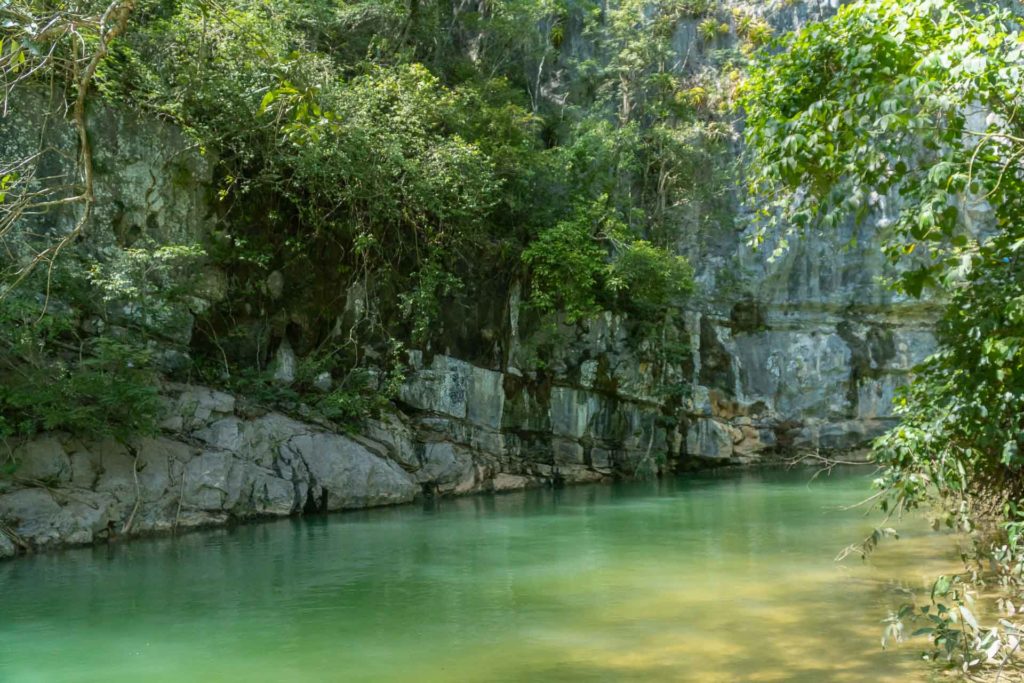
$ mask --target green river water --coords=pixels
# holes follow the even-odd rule
[[[728,473],[657,482],[580,487],[446,500],[430,506],[408,506],[270,523],[42,555],[0,564],[0,679],[3,683],[60,682],[555,681],[827,681],[928,680],[919,642],[883,652],[879,644],[885,612],[946,569],[955,568],[955,540],[909,522],[900,541],[887,543],[868,561],[832,562],[837,550],[867,534],[876,518],[843,508],[870,493],[864,471],[809,482],[807,470]]]

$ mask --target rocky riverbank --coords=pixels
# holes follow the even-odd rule
[[[542,321],[528,305],[529,282],[512,276],[448,300],[432,340],[400,339],[402,352],[391,362],[382,337],[360,337],[371,316],[392,311],[359,281],[330,294],[330,307],[313,295],[307,272],[267,263],[246,287],[232,286],[231,267],[207,258],[186,299],[161,304],[161,335],[150,340],[155,364],[164,377],[191,378],[197,358],[227,358],[290,387],[298,364],[321,348],[350,347],[370,377],[380,377],[390,363],[407,377],[395,401],[395,410],[348,433],[301,411],[290,417],[214,389],[176,384],[165,385],[166,415],[158,434],[121,443],[45,432],[0,453],[0,555],[248,519],[407,502],[419,497],[668,474],[692,466],[758,462],[774,453],[854,448],[894,424],[891,400],[914,366],[934,349],[935,303],[897,296],[883,284],[894,270],[878,250],[874,220],[799,240],[773,260],[747,246],[754,225],[737,195],[707,217],[699,200],[681,219],[674,249],[694,266],[693,295],[655,321],[608,311],[570,325],[557,318]],[[89,111],[88,126],[95,154],[95,206],[91,212],[90,245],[102,264],[132,263],[148,243],[225,249],[233,228],[221,214],[213,156],[201,154],[191,138],[159,117],[98,103]],[[42,126],[42,93],[23,95],[21,115],[1,119],[0,154],[14,159],[32,154],[42,129],[55,150],[72,147],[77,136],[68,120]],[[72,322],[83,339],[104,328],[112,335],[151,322],[123,302]],[[564,37],[565,62],[545,89],[557,96],[575,80],[571,64],[597,49],[579,25],[569,24]],[[768,17],[779,32],[831,13],[831,2],[795,2]],[[697,17],[678,20],[671,42],[680,64],[704,58]],[[66,233],[76,224],[74,211],[47,213],[45,229]],[[321,372],[327,391],[344,379]]]
[[[0,557],[254,519],[406,503],[425,496],[465,494],[649,476],[695,467],[762,462],[780,451],[845,448],[862,442],[887,424],[885,420],[862,419],[836,423],[808,417],[796,421],[762,401],[741,401],[718,389],[698,385],[678,404],[667,404],[658,393],[669,378],[652,376],[650,367],[633,356],[633,344],[621,332],[617,319],[594,322],[569,350],[553,381],[541,382],[510,368],[500,373],[449,356],[410,354],[410,372],[393,410],[380,418],[364,420],[357,432],[347,432],[312,415],[302,420],[261,408],[242,398],[206,387],[168,383],[163,387],[164,415],[158,434],[119,442],[112,439],[90,440],[53,432],[7,446],[11,473],[0,477]],[[706,334],[696,357],[709,350]]]
[[[394,414],[385,421],[369,421],[366,434],[342,434],[277,413],[252,408],[228,394],[200,387],[171,386],[162,434],[121,443],[111,440],[89,441],[52,433],[14,447],[10,455],[17,467],[13,476],[0,481],[0,557],[70,545],[84,545],[144,534],[226,524],[248,519],[406,503],[424,495],[510,490],[550,483],[556,479],[569,482],[597,481],[611,472],[597,467],[519,462],[451,441],[425,442],[414,437],[411,426]]]

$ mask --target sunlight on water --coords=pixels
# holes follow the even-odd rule
[[[586,487],[449,500],[428,509],[412,506],[266,524],[47,555],[0,564],[0,681],[424,681],[823,681],[928,680],[928,671],[918,658],[923,642],[881,651],[881,620],[913,590],[921,592],[937,574],[956,568],[956,539],[926,531],[922,523],[903,523],[901,541],[887,542],[868,562],[831,560],[842,547],[867,535],[875,518],[843,508],[868,494],[868,478],[859,472],[807,483],[808,471],[706,475],[674,481]]]

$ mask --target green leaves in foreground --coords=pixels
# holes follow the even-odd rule
[[[744,90],[751,164],[750,191],[763,202],[762,229],[755,240],[835,227],[845,220],[876,218],[885,251],[901,273],[895,286],[914,297],[933,287],[947,304],[937,328],[938,351],[917,368],[911,385],[896,398],[901,424],[875,442],[874,457],[883,468],[878,481],[883,509],[894,514],[935,501],[947,525],[970,532],[984,520],[1000,521],[1008,539],[985,537],[982,543],[999,556],[996,567],[1013,567],[1022,529],[1015,513],[1024,498],[1024,260],[1024,56],[1019,17],[1002,8],[968,6],[951,0],[917,0],[905,3],[871,0],[844,5],[833,18],[781,39],[775,52],[762,54]],[[992,659],[993,638],[1012,646],[1018,626],[1003,624],[998,633],[979,628],[958,587],[940,578],[932,597],[958,591],[949,606],[937,603],[920,611],[938,653],[968,670]],[[1007,579],[1007,586],[1021,587],[1018,579]]]
[[[784,233],[835,226],[848,217],[862,219],[872,212],[891,224],[886,250],[894,262],[910,259],[920,269],[907,269],[904,285],[917,294],[929,276],[945,283],[963,255],[974,253],[976,231],[987,221],[983,201],[993,202],[997,218],[989,227],[1020,216],[1012,212],[1013,185],[1019,168],[1020,122],[1014,111],[1019,103],[1024,50],[1013,16],[1005,11],[974,12],[950,0],[923,0],[901,3],[876,1],[845,4],[831,21],[812,24],[778,42],[778,52],[762,53],[743,90],[751,166],[749,190],[763,201],[761,242],[767,229]]]
[[[920,0],[902,4],[875,0],[843,6],[835,17],[780,40],[777,53],[761,55],[744,92],[752,166],[750,188],[757,197],[773,197],[761,215],[765,229],[784,236],[786,232],[834,227],[842,220],[882,215],[884,250],[903,272],[897,285],[914,297],[935,286],[950,303],[938,328],[939,351],[919,369],[913,385],[897,399],[902,424],[879,441],[874,455],[886,468],[879,482],[893,497],[885,504],[905,510],[936,494],[962,523],[968,523],[976,504],[991,512],[1024,495],[1021,448],[1024,443],[1024,323],[1017,309],[1024,291],[1024,124],[1017,110],[1024,102],[1024,47],[1016,18],[1005,10],[976,11],[951,0]]]

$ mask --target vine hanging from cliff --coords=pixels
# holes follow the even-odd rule
[[[62,150],[36,149],[24,156],[0,159],[0,240],[15,257],[14,264],[0,283],[0,298],[5,297],[42,263],[51,274],[59,253],[85,231],[95,198],[93,152],[86,120],[86,102],[98,68],[109,52],[110,46],[126,29],[135,0],[115,0],[101,9],[92,3],[8,2],[0,10],[4,28],[0,40],[0,105],[3,117],[9,114],[12,94],[20,86],[41,82],[50,84],[53,97],[45,106],[54,108],[53,116],[68,116],[73,123],[77,137],[77,151],[73,168],[66,176],[40,176],[46,156]],[[38,233],[28,234],[22,229],[22,219],[49,213],[63,206],[76,206],[77,217],[69,231],[45,225]]]

